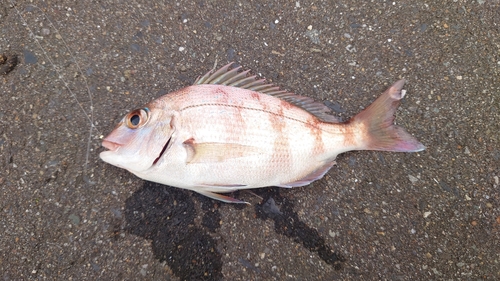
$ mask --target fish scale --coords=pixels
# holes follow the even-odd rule
[[[310,98],[288,92],[253,76],[248,76],[248,71],[241,71],[241,67],[233,68],[229,64],[216,71],[212,71],[197,79],[194,85],[163,96],[127,114],[117,126],[103,141],[103,145],[107,150],[100,154],[101,159],[113,165],[126,169],[143,179],[168,185],[192,190],[212,198],[233,203],[246,203],[239,200],[220,194],[237,190],[270,186],[291,187],[304,186],[323,177],[334,164],[338,154],[352,150],[372,150],[406,152],[420,151],[426,148],[403,129],[393,124],[395,112],[405,94],[403,89],[404,80],[400,80],[388,89],[374,102],[363,111],[342,124],[325,105]]]

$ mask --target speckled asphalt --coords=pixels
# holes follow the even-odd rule
[[[208,1],[26,1],[2,0],[0,7],[0,54],[19,57],[16,67],[2,66],[0,116],[0,276],[4,280],[500,280],[500,2],[484,0],[413,1]],[[253,204],[248,206],[222,204],[188,191],[147,183],[98,159],[101,137],[110,132],[123,114],[163,94],[187,86],[216,63],[220,66],[232,60],[290,91],[328,102],[344,120],[363,109],[394,81],[405,77],[407,94],[395,120],[428,147],[420,153],[349,152],[339,156],[337,165],[321,180],[309,186],[292,189],[267,188],[232,194]],[[96,124],[89,139],[90,119]]]

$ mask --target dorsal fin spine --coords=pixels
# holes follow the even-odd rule
[[[247,88],[245,87],[240,87],[241,85],[245,85],[249,82],[255,80],[256,75],[252,75],[254,76],[247,77],[241,80],[237,81],[234,82],[228,85],[229,86],[244,88]]]
[[[298,95],[282,90],[278,87],[265,82],[266,80],[262,78],[258,79],[256,75],[247,76],[250,70],[240,72],[241,66],[229,70],[233,63],[230,63],[215,71],[212,70],[195,81],[195,85],[204,84],[211,84],[222,85],[241,88],[268,95],[278,98],[298,107],[299,107],[313,115],[321,121],[333,123],[341,122],[335,116],[327,114],[332,112],[327,106],[308,97]]]
[[[238,74],[224,82],[223,86],[224,85],[228,85],[228,86],[232,83],[236,81],[238,81],[245,78],[246,76],[250,71],[249,69]]]

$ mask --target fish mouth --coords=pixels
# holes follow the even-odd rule
[[[106,140],[103,140],[102,145],[105,148],[109,150],[107,151],[117,151],[121,144],[120,144]]]

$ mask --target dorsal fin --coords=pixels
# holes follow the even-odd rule
[[[277,86],[270,83],[266,83],[266,79],[257,79],[257,75],[248,76],[249,70],[240,72],[241,66],[231,69],[230,69],[234,62],[228,64],[215,71],[213,69],[195,81],[193,85],[207,84],[211,84],[231,86],[250,90],[264,94],[270,95],[279,98],[305,110],[324,122],[335,123],[340,123],[340,121],[337,117],[330,115],[331,111],[327,106],[308,97],[298,95],[281,89]]]

